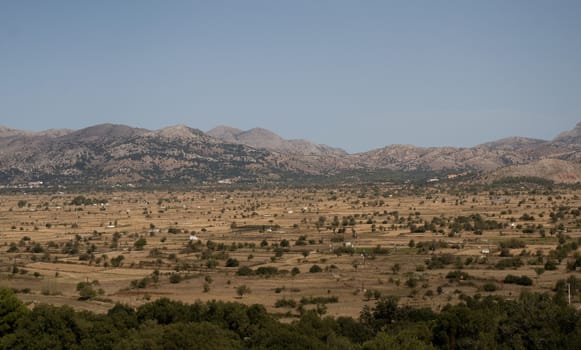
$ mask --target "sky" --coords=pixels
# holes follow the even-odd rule
[[[264,127],[288,139],[301,138],[355,152],[360,152],[393,144],[467,147],[509,136],[549,139],[581,122],[581,1],[493,0],[478,1],[464,0],[341,1],[309,0],[154,1],[144,0],[58,1],[0,0],[0,126],[36,131],[54,128],[78,129],[101,123],[114,123],[152,129],[181,124],[206,131],[220,124],[245,129]]]

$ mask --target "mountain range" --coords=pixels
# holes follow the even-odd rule
[[[449,147],[418,147],[411,145],[393,145],[356,154],[350,154],[341,149],[302,140],[287,140],[268,130],[260,128],[242,130],[226,126],[219,126],[206,132],[182,125],[152,130],[112,124],[101,124],[78,130],[58,129],[35,132],[0,127],[0,185],[6,185],[39,181],[52,184],[89,184],[102,185],[125,184],[191,184],[240,181],[247,182],[282,181],[292,178],[326,178],[350,172],[383,170],[404,172],[473,173],[488,181],[509,176],[527,176],[542,177],[556,182],[571,183],[581,182],[581,122],[574,129],[561,133],[551,140],[543,140],[520,137],[507,138],[467,148]]]

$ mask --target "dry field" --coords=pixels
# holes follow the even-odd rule
[[[212,299],[263,304],[272,312],[288,316],[295,315],[302,299],[305,308],[319,308],[320,312],[332,315],[357,316],[364,305],[372,305],[378,295],[397,295],[403,305],[426,306],[436,309],[458,300],[464,294],[516,296],[524,289],[550,292],[557,281],[580,273],[567,271],[567,264],[575,261],[575,250],[559,261],[554,254],[560,238],[571,242],[581,237],[579,210],[581,193],[570,190],[532,193],[526,190],[471,193],[445,190],[436,186],[419,191],[411,191],[391,186],[356,189],[287,189],[264,191],[125,192],[18,194],[0,195],[0,286],[14,288],[21,299],[33,304],[42,302],[104,312],[118,301],[135,306],[163,297],[189,302]],[[532,286],[502,283],[508,274],[531,277]],[[87,300],[79,300],[78,282],[87,282]],[[498,266],[500,261],[521,262],[522,266]],[[241,267],[248,267],[255,273],[247,276],[238,274]],[[294,306],[274,307],[281,299]],[[452,279],[451,270],[464,272]],[[245,293],[238,293],[244,285],[250,289]],[[501,250],[501,244],[508,244],[508,249]]]

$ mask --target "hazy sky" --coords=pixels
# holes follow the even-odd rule
[[[78,128],[108,122],[153,129],[181,123],[204,130],[223,124],[245,129],[260,126],[271,130],[286,138],[303,138],[356,152],[398,143],[426,146],[470,146],[508,136],[523,136],[550,139],[581,121],[581,1],[542,0],[374,1],[306,0],[266,1],[160,1],[58,1],[0,0],[0,125],[21,129]]]

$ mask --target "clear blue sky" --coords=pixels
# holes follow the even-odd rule
[[[272,1],[175,1],[52,1],[6,0],[0,2],[0,124],[17,129],[79,128],[109,122],[154,129],[181,123],[204,130],[223,124],[245,129],[260,126],[271,130],[286,138],[303,138],[357,152],[399,143],[427,146],[470,146],[508,136],[523,136],[549,139],[581,122],[581,1],[489,0],[427,1],[316,1],[312,0]]]

